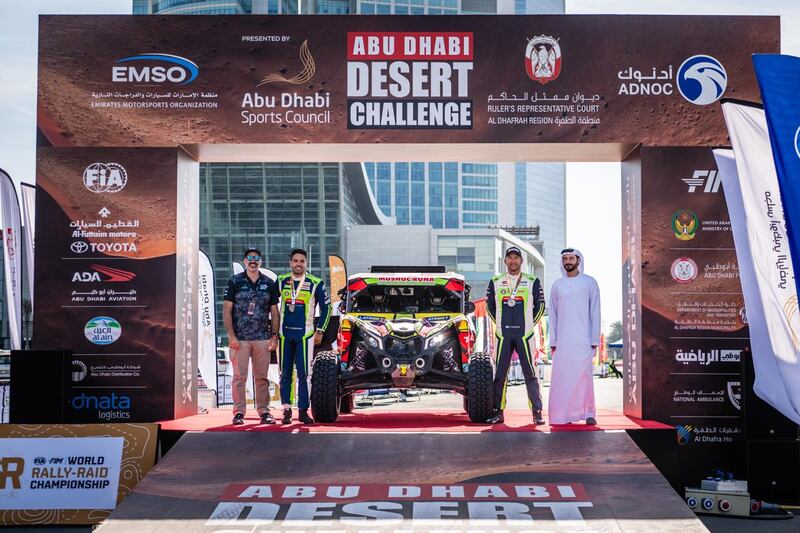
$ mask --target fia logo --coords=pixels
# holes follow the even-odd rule
[[[121,191],[127,185],[127,173],[122,165],[110,162],[111,163],[95,163],[91,164],[84,170],[83,177],[83,183],[88,190],[95,193],[101,193],[105,192],[114,193]]]

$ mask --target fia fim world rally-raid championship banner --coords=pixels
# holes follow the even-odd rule
[[[629,223],[631,233],[641,239],[640,258],[635,260],[635,250],[626,251],[635,261],[626,262],[626,327],[631,370],[626,376],[625,413],[676,425],[678,444],[692,449],[695,455],[705,449],[723,463],[720,450],[728,449],[733,454],[741,440],[741,362],[744,351],[749,345],[747,320],[731,226],[720,177],[712,150],[705,148],[643,148],[639,152],[642,176],[626,180],[625,218],[628,222],[638,216],[639,224]]]
[[[0,525],[65,525],[96,524],[108,516],[154,465],[157,443],[157,426],[151,424],[29,425],[0,425]]]
[[[751,53],[779,51],[779,19],[775,17],[545,16],[370,17],[332,16],[257,17],[191,16],[151,17],[97,16],[41,16],[38,127],[52,146],[175,146],[179,144],[290,143],[617,143],[657,145],[720,145],[727,142],[724,124],[715,101],[725,93],[757,101],[758,93],[750,62]]]
[[[39,148],[37,166],[37,264],[35,290],[36,320],[34,338],[37,349],[71,349],[73,353],[71,380],[66,399],[65,417],[68,422],[130,422],[155,421],[196,412],[195,369],[192,347],[195,291],[187,292],[184,286],[196,278],[196,271],[189,275],[185,262],[197,256],[196,217],[198,199],[186,190],[196,187],[196,181],[185,179],[184,164],[197,166],[174,149],[65,149]]]

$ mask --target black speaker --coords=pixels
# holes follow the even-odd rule
[[[789,441],[761,440],[747,442],[747,476],[749,492],[753,498],[773,503],[796,504],[800,503],[800,441]]]
[[[800,439],[800,426],[783,415],[756,395],[753,389],[755,375],[752,359],[752,353],[748,347],[742,353],[742,371],[743,381],[741,390],[742,398],[742,408],[744,415],[744,435],[746,439]]]
[[[10,422],[14,424],[56,424],[64,422],[64,401],[71,370],[71,351],[31,351],[12,350],[10,369],[11,390],[10,395]]]

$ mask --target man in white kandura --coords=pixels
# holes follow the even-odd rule
[[[550,424],[565,424],[585,419],[587,425],[595,425],[595,404],[593,386],[593,355],[600,341],[601,326],[600,319],[600,296],[598,284],[594,278],[583,273],[584,263],[582,254],[577,250],[570,248],[561,251],[562,277],[553,284],[550,296],[550,308],[549,336],[553,363],[548,406]]]

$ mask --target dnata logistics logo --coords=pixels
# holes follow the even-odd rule
[[[121,65],[112,67],[112,81],[116,83],[123,83],[130,82],[147,84],[154,83],[171,83],[183,85],[187,85],[196,79],[199,73],[199,66],[192,61],[183,57],[164,53],[145,53],[117,60],[116,63]]]
[[[83,183],[88,190],[95,193],[105,193],[103,192],[115,193],[121,191],[127,185],[127,173],[123,166],[116,163],[93,163],[86,167],[83,174]]]
[[[122,330],[120,323],[115,319],[107,316],[100,316],[91,319],[87,322],[84,329],[84,333],[87,339],[94,344],[101,345],[105,345],[112,344],[121,336]]]
[[[724,93],[727,86],[728,77],[725,68],[717,59],[706,55],[695,55],[685,60],[678,69],[676,81],[680,93],[688,101],[697,105],[708,105],[720,99]]]

